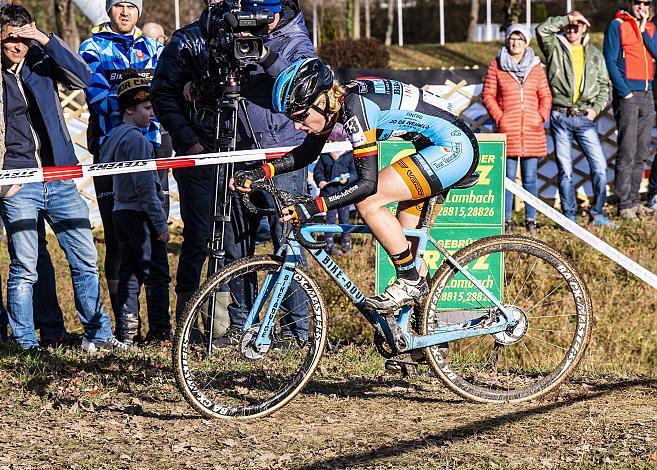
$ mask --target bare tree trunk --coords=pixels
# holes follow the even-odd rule
[[[54,0],[55,8],[55,16],[58,35],[75,51],[79,50],[80,40],[76,22],[76,10],[72,0]]]
[[[360,0],[353,0],[353,39],[360,39],[361,35],[360,11]]]
[[[388,0],[387,21],[387,25],[385,41],[385,45],[390,46],[392,43],[392,38],[394,23],[395,0]]]
[[[467,31],[467,42],[475,42],[477,38],[476,37],[480,3],[479,0],[470,0],[470,10],[468,26]]]
[[[364,0],[365,12],[365,37],[370,39],[371,35],[371,19],[370,4],[370,0]]]
[[[523,8],[523,0],[505,0],[504,22],[501,26],[501,30],[505,30],[509,25],[520,22],[520,18]]]

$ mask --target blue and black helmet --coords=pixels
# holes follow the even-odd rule
[[[272,96],[273,107],[275,111],[290,115],[298,111],[310,108],[321,94],[327,92],[332,88],[334,79],[332,71],[321,61],[315,58],[297,60],[283,70],[278,76],[274,85]]]

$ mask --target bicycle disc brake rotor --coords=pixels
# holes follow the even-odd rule
[[[256,348],[255,344],[255,340],[258,334],[260,325],[252,325],[243,335],[240,344],[240,353],[246,358],[252,360],[259,360],[263,358],[271,348],[271,344],[266,345]]]
[[[516,306],[510,305],[505,305],[505,307],[512,317],[510,320],[512,326],[501,332],[492,335],[496,342],[503,345],[510,345],[518,342],[526,335],[528,328],[528,323],[526,315],[522,309]]]

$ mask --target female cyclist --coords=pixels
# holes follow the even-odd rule
[[[419,275],[409,243],[402,228],[416,228],[427,199],[449,188],[474,171],[479,161],[478,148],[475,137],[464,121],[443,109],[448,104],[445,100],[413,86],[386,79],[365,79],[348,82],[344,86],[334,79],[331,70],[318,59],[303,59],[292,64],[278,75],[273,90],[273,106],[276,111],[284,113],[295,122],[295,127],[309,134],[302,144],[281,158],[252,170],[237,172],[232,186],[242,192],[248,191],[250,183],[302,168],[314,161],[319,155],[335,123],[342,123],[354,149],[357,180],[334,195],[317,198],[309,203],[283,209],[283,219],[300,226],[315,214],[354,203],[373,234],[389,255],[396,269],[397,279],[382,294],[366,299],[367,306],[380,310],[393,310],[420,300],[427,290],[426,279]],[[397,136],[414,144],[416,153],[402,158],[378,173],[378,142]],[[399,201],[396,218],[385,206]]]

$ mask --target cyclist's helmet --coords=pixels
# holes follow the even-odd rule
[[[331,70],[317,58],[298,60],[287,67],[279,74],[273,88],[272,98],[274,110],[289,115],[301,110],[309,109],[320,95],[329,91],[332,87],[334,78]]]

